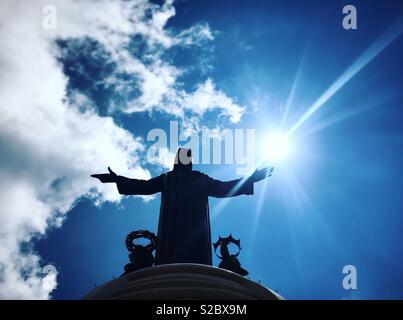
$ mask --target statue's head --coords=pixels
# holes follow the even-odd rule
[[[179,148],[175,157],[174,170],[192,170],[192,158],[191,149],[183,148]]]

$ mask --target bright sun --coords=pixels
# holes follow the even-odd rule
[[[286,134],[283,134],[279,132],[272,132],[267,135],[262,142],[261,149],[262,147],[262,153],[265,160],[277,161],[282,160],[286,158],[290,151],[290,143],[288,138]]]

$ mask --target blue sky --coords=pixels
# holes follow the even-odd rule
[[[59,35],[53,42],[59,54],[55,60],[66,78],[66,100],[86,102],[80,108],[90,108],[99,119],[113,119],[115,125],[141,140],[146,149],[150,144],[145,137],[152,128],[169,128],[169,120],[188,121],[209,127],[254,129],[260,143],[271,129],[289,130],[336,81],[351,76],[316,112],[292,133],[293,146],[288,158],[275,164],[276,171],[270,179],[255,186],[255,195],[238,197],[228,200],[209,199],[213,240],[231,233],[240,240],[243,248],[239,257],[243,267],[250,272],[249,278],[275,290],[288,299],[403,299],[402,212],[403,110],[402,78],[403,70],[403,5],[397,1],[353,1],[358,13],[358,30],[343,30],[342,23],[344,1],[284,1],[178,1],[174,3],[175,13],[167,21],[164,30],[169,30],[172,38],[187,42],[181,31],[197,26],[202,30],[211,32],[212,38],[194,35],[191,45],[175,45],[163,48],[162,42],[152,46],[148,42],[153,35],[132,37],[126,50],[147,66],[159,61],[184,71],[175,78],[175,91],[190,94],[210,78],[219,92],[243,109],[240,121],[232,122],[230,104],[198,113],[178,108],[170,112],[165,101],[160,108],[137,103],[146,90],[127,69],[119,70],[119,60],[112,60],[115,53],[97,38]],[[126,197],[118,203],[109,192],[100,189],[95,197],[91,191],[77,191],[67,209],[57,209],[64,218],[59,226],[54,221],[30,240],[29,250],[41,258],[41,265],[52,264],[58,269],[57,286],[49,295],[54,299],[79,299],[95,286],[119,276],[128,260],[123,240],[130,231],[143,228],[156,232],[159,207],[159,195],[149,202],[137,197]],[[85,162],[85,169],[77,170],[83,182],[89,172],[94,173],[110,165],[119,173],[124,169],[121,161],[105,153],[91,167],[91,161]],[[195,165],[196,169],[223,180],[237,178],[235,165]],[[353,264],[357,269],[358,290],[344,290],[342,267]],[[159,174],[167,168],[142,162],[140,167],[151,175]],[[361,69],[349,68],[357,66],[367,56],[372,56]],[[138,168],[134,172],[146,174]],[[128,105],[136,105],[129,111]]]

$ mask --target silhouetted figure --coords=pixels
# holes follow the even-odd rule
[[[91,176],[97,178],[104,183],[116,182],[119,194],[130,195],[149,195],[161,192],[161,202],[158,229],[158,241],[155,260],[155,265],[174,263],[198,263],[212,265],[210,225],[208,200],[209,196],[222,198],[243,195],[253,195],[253,183],[261,180],[271,175],[273,168],[266,168],[255,171],[250,177],[225,182],[214,179],[201,172],[192,170],[191,151],[188,149],[180,148],[177,153],[173,170],[148,180],[131,179],[117,175],[108,167],[109,174],[95,174]]]
[[[221,256],[217,254],[218,257],[222,260],[219,265],[219,267],[234,272],[243,276],[249,275],[249,272],[241,267],[241,265],[237,258],[240,252],[241,248],[240,244],[240,240],[235,240],[230,233],[230,236],[222,239],[219,235],[219,239],[214,245],[215,252],[219,246],[220,248],[220,252]],[[230,254],[228,247],[231,243],[235,244],[239,250],[236,254]]]
[[[126,274],[127,273],[144,268],[154,266],[154,257],[152,253],[156,248],[157,238],[154,233],[147,230],[138,230],[130,233],[126,238],[126,246],[129,252],[131,252],[129,255],[130,263],[126,264],[124,268]],[[135,239],[146,238],[151,242],[145,246],[134,243]]]

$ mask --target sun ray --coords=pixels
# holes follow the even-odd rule
[[[258,227],[260,219],[265,198],[266,198],[266,192],[269,180],[270,179],[265,179],[263,182],[263,186],[258,201],[256,213],[252,218],[252,225],[249,238],[249,243],[253,244],[255,241]],[[249,250],[245,258],[245,261],[250,261],[251,257],[252,259],[253,250]]]
[[[368,111],[376,108],[382,106],[381,102],[375,105],[367,106],[357,109],[344,111],[332,116],[330,119],[325,120],[318,124],[310,127],[303,131],[298,134],[298,138],[303,138],[313,134],[344,121]]]
[[[288,115],[290,108],[293,103],[296,94],[298,82],[299,82],[302,71],[303,64],[305,59],[306,51],[306,49],[303,54],[294,78],[289,95],[287,99],[286,104],[284,108],[284,112],[281,121],[280,127],[283,128],[287,120]]]
[[[287,134],[291,135],[306,121],[317,111],[335,94],[350,80],[360,71],[374,59],[387,47],[403,33],[403,19],[399,19],[388,31],[371,46],[336,80],[313,104],[290,129]]]

